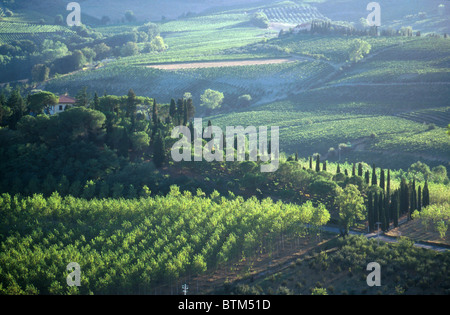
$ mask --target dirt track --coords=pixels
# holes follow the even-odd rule
[[[280,64],[284,63],[293,62],[293,59],[284,58],[279,59],[271,59],[241,60],[223,61],[201,62],[170,64],[149,65],[145,67],[166,70],[170,70],[191,69],[208,68],[227,67],[246,66],[255,65],[276,64]]]

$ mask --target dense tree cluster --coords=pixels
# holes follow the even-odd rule
[[[0,98],[0,115],[1,125],[5,127],[0,130],[0,152],[1,168],[0,189],[4,192],[27,194],[42,193],[47,196],[57,190],[61,195],[85,196],[128,196],[132,198],[146,185],[152,187],[157,184],[155,179],[153,162],[160,168],[167,160],[166,142],[174,122],[187,125],[196,111],[191,99],[179,99],[180,106],[175,113],[170,113],[159,105],[154,99],[136,96],[132,89],[126,96],[103,95],[91,97],[85,89],[80,90],[76,97],[75,107],[53,116],[45,115],[46,107],[58,103],[58,97],[49,92],[41,91],[23,97],[19,89],[15,89],[7,96],[3,93]],[[116,182],[123,172],[129,171],[134,163],[139,163],[140,172],[130,180]]]

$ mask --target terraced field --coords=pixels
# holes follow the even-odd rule
[[[450,124],[450,107],[444,107],[442,108],[428,109],[399,114],[398,116],[407,119],[421,123],[430,125],[431,124],[444,128]]]

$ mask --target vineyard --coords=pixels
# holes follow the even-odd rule
[[[446,161],[448,157],[449,143],[444,128],[446,107],[440,108],[446,102],[444,89],[439,86],[412,85],[414,86],[382,86],[334,87],[315,89],[293,96],[284,101],[278,101],[244,111],[208,117],[215,124],[222,126],[230,125],[255,126],[266,125],[280,127],[280,150],[290,153],[298,152],[300,156],[307,156],[316,152],[325,155],[331,147],[336,148],[341,143],[362,143],[341,156],[345,159],[348,158],[355,161],[375,159],[371,151],[384,152],[388,154],[396,154],[397,158],[393,160],[383,155],[376,155],[377,162],[393,168],[399,168],[427,158],[432,162],[436,159]],[[428,107],[442,122],[431,127],[423,121],[413,121],[407,117],[405,111],[421,111]],[[417,93],[422,97],[414,97]]]
[[[276,6],[261,10],[268,16],[269,21],[274,22],[282,23],[299,24],[310,22],[317,19],[323,20],[327,20],[327,18],[317,10],[317,8],[311,6],[301,5],[302,6],[296,5],[288,5],[284,6]]]
[[[377,42],[371,42],[375,50],[375,55],[349,71],[339,78],[331,83],[384,83],[388,82],[403,83],[411,83],[418,82],[442,84],[449,81],[450,77],[450,65],[449,61],[450,45],[448,40],[443,38],[421,38],[405,41],[389,42],[393,45],[388,47],[387,43]],[[376,54],[381,49],[382,53]]]
[[[292,62],[281,64],[208,68],[202,69],[187,69],[170,71],[134,66],[128,66],[117,64],[93,71],[83,72],[53,80],[47,84],[47,88],[56,91],[61,91],[70,85],[70,91],[74,93],[84,86],[89,86],[91,90],[104,91],[113,94],[125,94],[129,86],[133,86],[134,90],[141,95],[150,96],[166,101],[167,95],[182,95],[186,92],[191,92],[198,105],[202,93],[209,88],[221,91],[227,96],[239,96],[245,94],[251,94],[257,102],[263,98],[277,96],[282,97],[291,91],[301,89],[310,82],[315,80],[331,72],[333,68],[326,63],[318,62]]]
[[[431,109],[415,111],[398,115],[400,117],[414,121],[425,124],[433,124],[440,127],[445,128],[449,124],[450,120],[450,107],[445,107],[441,108]]]
[[[245,201],[240,196],[226,198],[215,193],[207,197],[199,190],[196,197],[187,192],[182,193],[175,185],[166,197],[151,197],[132,200],[116,199],[86,201],[69,197],[63,199],[56,194],[47,199],[37,195],[27,198],[14,197],[4,194],[0,197],[1,234],[0,273],[1,292],[11,294],[23,293],[60,294],[68,293],[99,294],[151,292],[153,288],[165,284],[169,285],[180,277],[199,274],[233,261],[242,256],[249,257],[263,253],[271,253],[283,244],[284,239],[303,237],[316,232],[319,227],[327,223],[330,217],[328,211],[321,205],[314,208],[310,202],[300,206],[276,202],[266,199],[260,202],[253,198]],[[65,283],[66,265],[76,261],[82,268],[81,287],[77,289],[67,287]]]
[[[16,40],[33,39],[38,41],[43,40],[52,36],[53,35],[63,35],[72,34],[73,32],[66,27],[55,25],[43,25],[28,23],[16,23],[0,21],[0,43],[9,43]]]

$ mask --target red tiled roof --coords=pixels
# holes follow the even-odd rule
[[[65,95],[61,95],[59,98],[59,104],[75,104],[76,100],[75,99]]]

